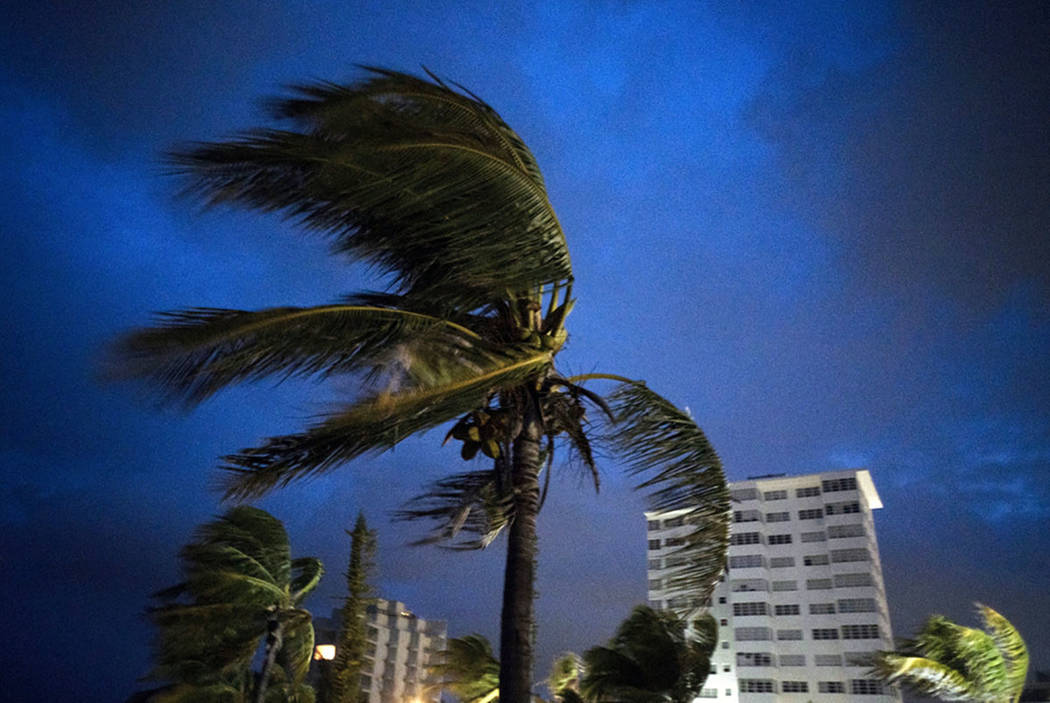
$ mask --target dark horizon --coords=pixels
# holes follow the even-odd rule
[[[908,635],[933,611],[975,626],[971,603],[984,602],[1006,615],[1027,639],[1035,668],[1050,669],[1050,542],[1045,528],[1050,511],[1050,135],[1050,5],[958,3],[746,4],[548,2],[538,4],[318,3],[266,5],[238,0],[229,3],[15,2],[0,8],[6,31],[0,38],[0,147],[11,165],[0,177],[3,285],[8,325],[4,336],[0,515],[3,621],[9,625],[1,700],[51,700],[77,692],[83,702],[124,699],[149,669],[150,628],[142,616],[150,594],[177,581],[177,551],[198,524],[225,510],[214,488],[219,457],[299,426],[347,389],[293,382],[236,388],[190,412],[162,409],[132,387],[97,380],[104,345],[158,311],[194,306],[249,308],[318,304],[383,284],[279,218],[196,206],[178,197],[162,155],[185,142],[219,139],[267,122],[259,105],[287,85],[315,79],[352,80],[360,63],[421,73],[420,65],[465,85],[493,105],[535,153],[567,236],[577,278],[564,365],[571,372],[607,371],[638,378],[693,414],[723,459],[731,481],[753,474],[868,468],[885,506],[875,517],[895,636]],[[287,523],[294,555],[318,555],[329,573],[307,606],[325,617],[340,595],[353,518],[361,508],[379,534],[378,591],[430,619],[446,619],[452,636],[478,631],[496,643],[503,544],[469,555],[408,546],[421,527],[389,521],[392,512],[433,478],[463,466],[437,430],[314,480],[295,484],[256,503]],[[557,472],[540,523],[537,678],[557,653],[599,644],[646,594],[644,504],[616,464],[604,462],[600,495],[572,472]]]

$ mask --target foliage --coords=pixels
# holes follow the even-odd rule
[[[272,677],[286,693],[302,697],[301,685],[309,666],[313,645],[313,628],[310,614],[299,605],[316,586],[324,570],[316,558],[291,559],[287,535],[282,524],[267,512],[248,506],[237,506],[216,520],[199,527],[194,541],[181,550],[181,558],[184,581],[155,595],[159,603],[147,612],[158,628],[155,649],[156,665],[150,677],[178,683],[170,695],[183,695],[191,689],[203,699],[212,694],[219,700],[238,692],[242,696],[251,686],[250,666],[261,640],[276,628],[281,640],[279,665],[254,688],[264,690]]]
[[[347,532],[351,539],[351,550],[346,574],[347,594],[340,612],[340,632],[336,658],[333,662],[330,692],[326,703],[357,703],[360,698],[360,674],[367,651],[367,607],[374,599],[370,580],[373,569],[376,546],[376,533],[368,529],[364,514],[359,512],[354,529]]]
[[[711,656],[717,642],[717,624],[711,616],[705,614],[688,623],[670,611],[657,611],[645,606],[638,606],[620,626],[608,645],[591,648],[585,653],[581,689],[584,700],[590,703],[690,703],[700,692],[709,672]]]
[[[983,622],[984,630],[961,626],[940,615],[934,615],[927,620],[914,638],[899,641],[896,651],[878,653],[872,675],[887,683],[904,685],[921,694],[949,701],[969,701],[983,703],[1008,703],[1019,700],[1027,674],[1029,655],[1023,639],[1009,621],[993,609],[976,603],[977,611]]]
[[[473,634],[458,638],[451,638],[447,641],[446,648],[428,668],[428,676],[433,682],[432,687],[439,688],[457,697],[461,703],[491,703],[499,699],[499,663],[493,654],[490,644],[486,638],[477,634]]]
[[[250,311],[195,308],[163,314],[155,326],[128,333],[114,348],[113,368],[119,375],[148,381],[171,399],[196,404],[228,385],[270,377],[350,377],[360,391],[335,411],[297,433],[275,437],[225,458],[227,498],[249,498],[370,453],[387,450],[408,436],[445,424],[465,460],[485,457],[484,466],[450,474],[404,508],[401,518],[438,521],[428,539],[458,548],[482,548],[509,527],[501,643],[503,692],[509,703],[526,703],[531,680],[535,522],[548,486],[556,449],[599,484],[596,457],[604,451],[624,459],[657,510],[679,510],[694,529],[678,552],[683,564],[671,578],[673,587],[694,589],[697,599],[706,598],[723,567],[728,538],[728,495],[720,461],[694,420],[639,382],[604,373],[565,378],[553,363],[567,340],[566,319],[574,305],[572,268],[566,240],[532,153],[493,109],[463,88],[381,69],[369,69],[369,78],[350,85],[312,84],[273,104],[273,111],[289,127],[256,129],[228,142],[193,146],[172,155],[173,168],[186,179],[187,190],[211,204],[228,203],[282,214],[327,237],[335,252],[369,264],[387,283],[386,292],[357,293],[331,305]],[[612,390],[601,395],[585,384],[613,382]]]

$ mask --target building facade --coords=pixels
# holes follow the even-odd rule
[[[799,476],[767,476],[730,484],[733,512],[727,568],[709,603],[701,603],[689,593],[668,591],[666,579],[678,564],[675,551],[688,528],[677,513],[647,513],[649,602],[655,608],[707,607],[720,624],[719,640],[702,697],[731,702],[841,703],[858,700],[882,703],[900,702],[899,693],[865,676],[873,652],[892,648],[892,636],[872,513],[882,506],[868,470],[846,470]]]
[[[425,620],[415,615],[401,602],[379,598],[366,609],[368,652],[361,674],[361,690],[368,694],[368,703],[439,703],[440,692],[427,687],[427,667],[438,652],[445,650],[447,638],[447,625],[445,621]],[[325,649],[338,641],[338,611],[329,619],[315,619],[316,659],[334,655],[334,649]]]

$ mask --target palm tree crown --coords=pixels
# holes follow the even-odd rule
[[[722,570],[728,536],[728,495],[719,459],[693,419],[637,381],[605,374],[565,377],[554,365],[567,337],[565,321],[574,304],[573,273],[566,240],[532,153],[491,107],[465,89],[386,70],[370,68],[367,79],[350,85],[312,84],[271,106],[288,127],[257,129],[229,142],[194,146],[173,155],[174,169],[186,179],[187,189],[211,203],[230,203],[283,214],[328,237],[336,253],[369,263],[386,280],[386,291],[353,294],[332,305],[254,311],[195,308],[165,314],[155,326],[130,333],[115,347],[119,373],[151,382],[171,398],[195,404],[230,384],[276,376],[352,377],[361,391],[339,409],[298,433],[275,437],[225,458],[227,497],[248,498],[367,454],[388,449],[404,438],[446,423],[467,461],[483,454],[487,466],[451,474],[407,506],[401,517],[439,522],[429,539],[461,548],[481,548],[509,527],[501,642],[501,691],[506,703],[527,703],[531,676],[535,524],[556,448],[567,447],[571,458],[597,481],[596,449],[618,454],[649,492],[653,510],[684,510],[694,530],[680,550],[687,562],[673,578],[676,587],[694,587],[702,600]],[[600,394],[583,384],[614,382],[611,392]]]
[[[156,648],[157,665],[151,676],[201,690],[209,687],[223,689],[246,675],[262,639],[267,640],[269,670],[264,669],[255,688],[258,700],[262,700],[279,651],[282,668],[297,686],[307,673],[313,648],[314,634],[310,613],[300,607],[303,600],[316,587],[324,571],[320,561],[311,557],[291,559],[287,535],[282,524],[267,512],[248,506],[237,506],[218,519],[199,528],[195,541],[182,549],[181,556],[185,581],[155,595],[160,603],[148,613],[159,629]]]
[[[718,625],[710,615],[699,616],[690,623],[669,611],[657,611],[645,606],[638,606],[620,626],[608,645],[591,648],[584,654],[581,690],[584,700],[594,703],[688,703],[698,696],[708,675],[711,656],[717,642]]]
[[[922,694],[950,701],[970,701],[980,703],[1011,703],[1019,700],[1026,679],[1029,659],[1027,649],[1021,636],[1008,620],[991,608],[977,603],[977,609],[984,625],[984,630],[961,626],[940,615],[931,616],[913,639],[902,640],[896,651],[878,653],[872,675],[888,683],[902,684]]]

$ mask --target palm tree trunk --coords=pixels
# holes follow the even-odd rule
[[[511,469],[511,481],[514,493],[514,520],[510,527],[507,550],[501,621],[499,694],[501,703],[531,703],[534,623],[534,588],[536,555],[537,551],[536,522],[539,506],[539,471],[542,430],[541,422],[533,393],[526,394],[521,431],[513,443],[513,463]]]
[[[268,622],[268,631],[263,665],[256,683],[254,699],[254,703],[263,703],[268,683],[277,655],[283,642],[283,627],[277,617],[273,615]]]

